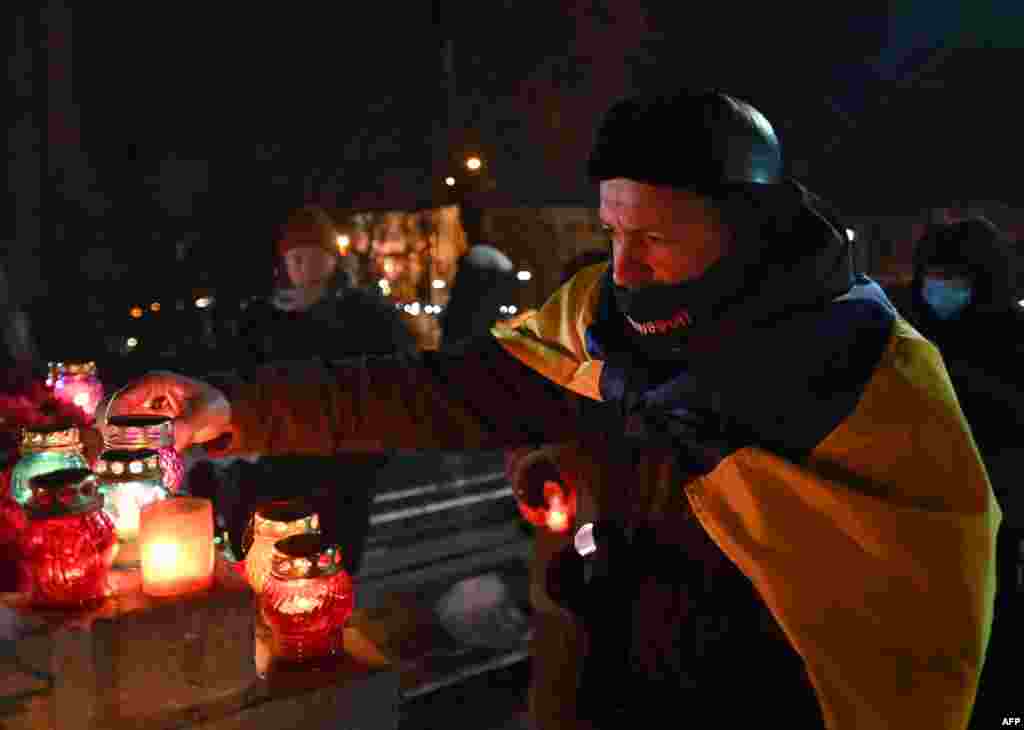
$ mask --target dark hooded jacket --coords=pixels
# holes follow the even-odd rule
[[[241,347],[246,362],[256,365],[277,361],[299,361],[317,358],[336,359],[366,355],[412,354],[416,348],[415,340],[392,304],[379,295],[351,286],[348,275],[339,269],[325,296],[306,311],[286,311],[274,305],[274,297],[255,299],[249,304],[241,330]]]
[[[1020,375],[1024,356],[1024,317],[1016,299],[1014,258],[999,231],[987,221],[977,218],[931,227],[916,246],[914,257],[914,277],[911,285],[891,288],[894,303],[920,333],[936,344],[943,355],[957,397],[971,428],[1005,518],[997,545],[997,592],[990,648],[979,686],[973,727],[987,727],[1005,713],[1006,701],[1020,691],[1014,684],[1015,664],[1019,659],[1013,645],[1017,621],[1022,605],[1021,567],[1024,558],[1024,499],[1018,479],[1024,464],[1024,376]],[[937,318],[922,295],[924,273],[929,267],[967,268],[973,279],[973,297],[967,308],[956,319],[944,320]]]
[[[895,306],[920,333],[937,345],[950,372],[954,388],[990,473],[996,493],[1002,497],[1012,487],[1021,464],[1002,464],[1005,449],[1018,446],[1024,422],[1024,380],[1020,366],[1024,360],[1024,312],[1017,302],[1020,296],[1015,290],[1015,261],[1007,243],[995,227],[983,219],[976,218],[931,227],[917,244],[914,255],[914,276],[911,284],[889,288]],[[943,320],[935,316],[922,294],[925,270],[934,266],[966,267],[973,276],[973,296],[966,309],[955,319]]]
[[[460,258],[447,307],[443,310],[440,320],[442,331],[442,346],[447,347],[472,336],[486,335],[499,318],[501,306],[511,304],[515,293],[516,279],[513,264],[503,252],[487,245],[476,245]]]

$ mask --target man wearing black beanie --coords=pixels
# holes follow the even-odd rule
[[[1002,515],[938,351],[902,319],[874,282],[855,273],[844,229],[804,187],[784,176],[780,147],[769,122],[752,106],[719,91],[685,91],[621,100],[600,123],[588,172],[600,188],[601,216],[609,236],[611,260],[582,269],[535,313],[450,351],[333,363],[319,379],[194,380],[163,372],[138,380],[118,398],[118,411],[175,416],[178,443],[206,442],[212,453],[324,453],[391,448],[489,449],[569,442],[559,457],[562,475],[579,493],[572,539],[533,588],[549,597],[547,610],[583,628],[584,639],[546,657],[579,678],[535,713],[540,727],[634,727],[638,713],[693,727],[775,715],[788,727],[962,729],[968,724],[991,627],[995,535]]]

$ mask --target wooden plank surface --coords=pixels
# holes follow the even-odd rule
[[[395,728],[400,682],[388,659],[367,636],[376,633],[366,627],[366,613],[356,611],[345,631],[346,655],[318,666],[287,667],[274,662],[270,633],[256,621],[255,599],[241,578],[220,564],[213,590],[176,599],[150,599],[137,591],[131,575],[119,575],[119,594],[94,611],[78,613],[39,613],[28,608],[24,595],[0,594],[0,730],[209,730],[302,728],[306,730],[350,728]]]

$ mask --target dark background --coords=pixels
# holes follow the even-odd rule
[[[188,4],[69,7],[64,1],[8,12],[9,198],[12,204],[5,249],[17,301],[61,315],[59,322],[123,320],[129,302],[188,300],[209,287],[223,297],[256,293],[270,285],[271,228],[289,208],[308,200],[346,208],[420,208],[450,201],[465,189],[447,190],[440,182],[469,153],[481,154],[494,187],[490,199],[504,205],[593,205],[596,195],[581,174],[595,120],[613,99],[632,91],[677,84],[719,85],[757,105],[777,128],[791,171],[851,215],[901,215],[971,200],[994,200],[1020,208],[1022,156],[1017,86],[1023,65],[1024,8],[1013,0],[954,2],[765,3],[583,2],[528,0],[471,3],[378,1],[372,3]]]

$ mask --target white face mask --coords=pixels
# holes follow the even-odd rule
[[[949,279],[929,276],[925,278],[922,290],[922,296],[939,319],[946,320],[954,319],[962,313],[971,302],[973,295],[973,289],[969,280],[961,278]]]
[[[282,289],[276,292],[272,301],[276,308],[283,311],[306,311],[319,301],[323,296],[326,290],[326,282],[318,286]]]

